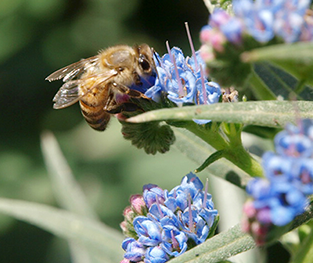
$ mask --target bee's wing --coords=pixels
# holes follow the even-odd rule
[[[117,71],[112,69],[96,75],[88,77],[88,81],[93,80],[94,80],[93,85],[90,86],[85,93],[81,93],[80,85],[84,84],[85,80],[81,79],[73,80],[65,82],[61,87],[53,99],[54,104],[53,108],[57,109],[61,109],[69,106],[77,102],[78,101],[87,94],[92,91],[92,89],[101,84],[107,81],[111,78],[117,75],[118,73]]]
[[[81,95],[79,95],[79,85],[83,82],[80,80],[74,80],[64,83],[62,86],[56,94],[53,99],[53,103],[54,102],[53,108],[57,109],[61,109],[69,106],[75,103],[80,99]]]
[[[49,82],[56,80],[63,79],[64,82],[72,80],[75,77],[80,74],[84,73],[88,68],[89,67],[94,65],[98,62],[99,58],[99,56],[98,55],[85,59],[83,59],[79,61],[62,68],[54,72],[47,77],[46,76],[46,80],[51,81]]]

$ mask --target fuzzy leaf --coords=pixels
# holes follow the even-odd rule
[[[205,242],[197,246],[191,250],[186,252],[180,256],[169,261],[171,263],[180,263],[187,262],[198,263],[203,262],[210,263],[219,262],[240,253],[251,249],[255,247],[255,244],[253,240],[249,235],[242,232],[239,224],[226,231],[221,233],[209,239]]]
[[[148,112],[128,119],[126,121],[136,123],[160,120],[179,120],[206,119],[218,122],[223,122],[238,123],[272,127],[283,127],[289,122],[294,123],[297,118],[313,118],[313,102],[307,101],[289,102],[291,101],[252,101],[248,102],[226,103],[219,103],[210,105],[188,106],[179,108],[165,109]]]

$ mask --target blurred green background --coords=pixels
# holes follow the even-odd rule
[[[40,148],[40,134],[47,129],[55,134],[76,178],[82,187],[91,205],[99,215],[104,223],[118,229],[122,218],[122,211],[128,204],[128,199],[131,194],[140,192],[143,184],[155,183],[164,188],[170,188],[179,183],[182,176],[194,169],[195,165],[175,149],[164,155],[148,156],[142,150],[138,150],[122,138],[119,123],[114,119],[105,133],[93,131],[85,122],[77,105],[61,110],[52,110],[52,98],[61,85],[61,81],[49,83],[43,79],[50,73],[66,65],[97,54],[98,50],[117,44],[135,44],[146,43],[152,46],[162,55],[165,51],[165,41],[169,40],[171,46],[180,46],[186,55],[191,54],[183,23],[188,20],[196,49],[199,47],[198,35],[201,28],[207,21],[208,13],[201,0],[157,0],[128,0],[0,0],[0,135],[0,197],[18,199],[58,206],[54,198]],[[0,263],[33,262],[70,262],[67,244],[64,240],[55,237],[44,231],[6,216],[0,215]]]

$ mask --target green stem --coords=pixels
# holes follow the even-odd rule
[[[188,122],[188,124],[184,127],[199,137],[217,150],[223,150],[223,157],[227,159],[246,172],[253,177],[263,177],[263,171],[261,165],[246,151],[242,145],[241,140],[236,137],[231,137],[229,141],[223,136],[219,130],[219,128],[216,124],[212,123],[213,127],[209,129],[204,129],[206,128],[200,126],[193,122]]]

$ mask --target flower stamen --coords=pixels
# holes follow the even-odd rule
[[[190,46],[192,53],[192,57],[194,58],[195,64],[195,68],[197,72],[199,69],[198,61],[197,60],[195,51],[193,43],[191,36],[191,34],[189,28],[188,22],[185,22],[185,25],[188,38]]]

